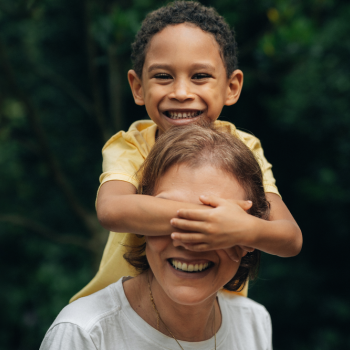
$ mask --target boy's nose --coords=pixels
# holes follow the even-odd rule
[[[174,99],[175,99],[181,102],[185,101],[189,99],[193,99],[194,97],[193,93],[191,92],[189,84],[183,81],[178,81],[173,84],[173,91],[169,94],[169,98]]]

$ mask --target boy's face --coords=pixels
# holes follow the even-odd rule
[[[218,118],[224,105],[232,105],[238,100],[243,82],[243,73],[239,70],[234,71],[232,75],[228,80],[225,67],[221,57],[218,44],[213,36],[197,27],[189,24],[181,24],[168,26],[152,38],[146,56],[142,76],[142,80],[137,77],[135,71],[131,70],[128,74],[129,81],[136,103],[145,106],[149,116],[158,126],[160,134],[172,126],[188,124],[203,118],[214,121]]]

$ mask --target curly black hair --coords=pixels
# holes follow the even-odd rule
[[[201,5],[199,2],[191,1],[175,1],[148,14],[144,20],[140,29],[136,35],[135,41],[132,45],[132,53],[131,57],[133,62],[133,68],[140,79],[142,76],[142,71],[148,47],[151,40],[154,35],[162,30],[169,25],[174,25],[182,23],[190,23],[195,25],[204,31],[212,34],[215,38],[220,48],[220,53],[226,69],[227,77],[229,78],[238,65],[237,54],[237,47],[234,30],[227,24],[224,18],[217,13],[215,9]]]

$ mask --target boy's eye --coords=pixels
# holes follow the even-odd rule
[[[211,76],[209,74],[203,73],[199,73],[195,74],[192,78],[192,79],[197,80],[210,78]]]
[[[156,74],[155,77],[155,78],[160,79],[164,79],[164,80],[168,79],[172,79],[172,77],[168,74],[162,73],[158,73],[160,74]]]

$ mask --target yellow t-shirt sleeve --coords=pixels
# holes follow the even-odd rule
[[[137,172],[143,163],[155,141],[156,125],[151,121],[144,120],[132,124],[128,132],[121,131],[110,138],[102,149],[103,163],[103,172],[100,177],[100,188],[106,181],[116,180],[125,181],[131,183],[137,190],[139,186],[139,180],[137,177]]]
[[[127,141],[124,131],[120,131],[110,139],[102,149],[103,161],[103,172],[100,177],[100,186],[108,181],[115,180],[119,180],[128,182],[132,184],[138,189],[139,183],[136,174],[144,160],[140,152],[137,143],[136,145]]]
[[[263,177],[263,183],[265,192],[274,193],[280,196],[279,192],[276,185],[276,181],[273,175],[271,163],[268,162],[264,155],[263,149],[261,145],[260,140],[254,136],[245,132],[239,130],[235,130],[237,135],[251,150],[255,156],[260,165],[262,171]]]

